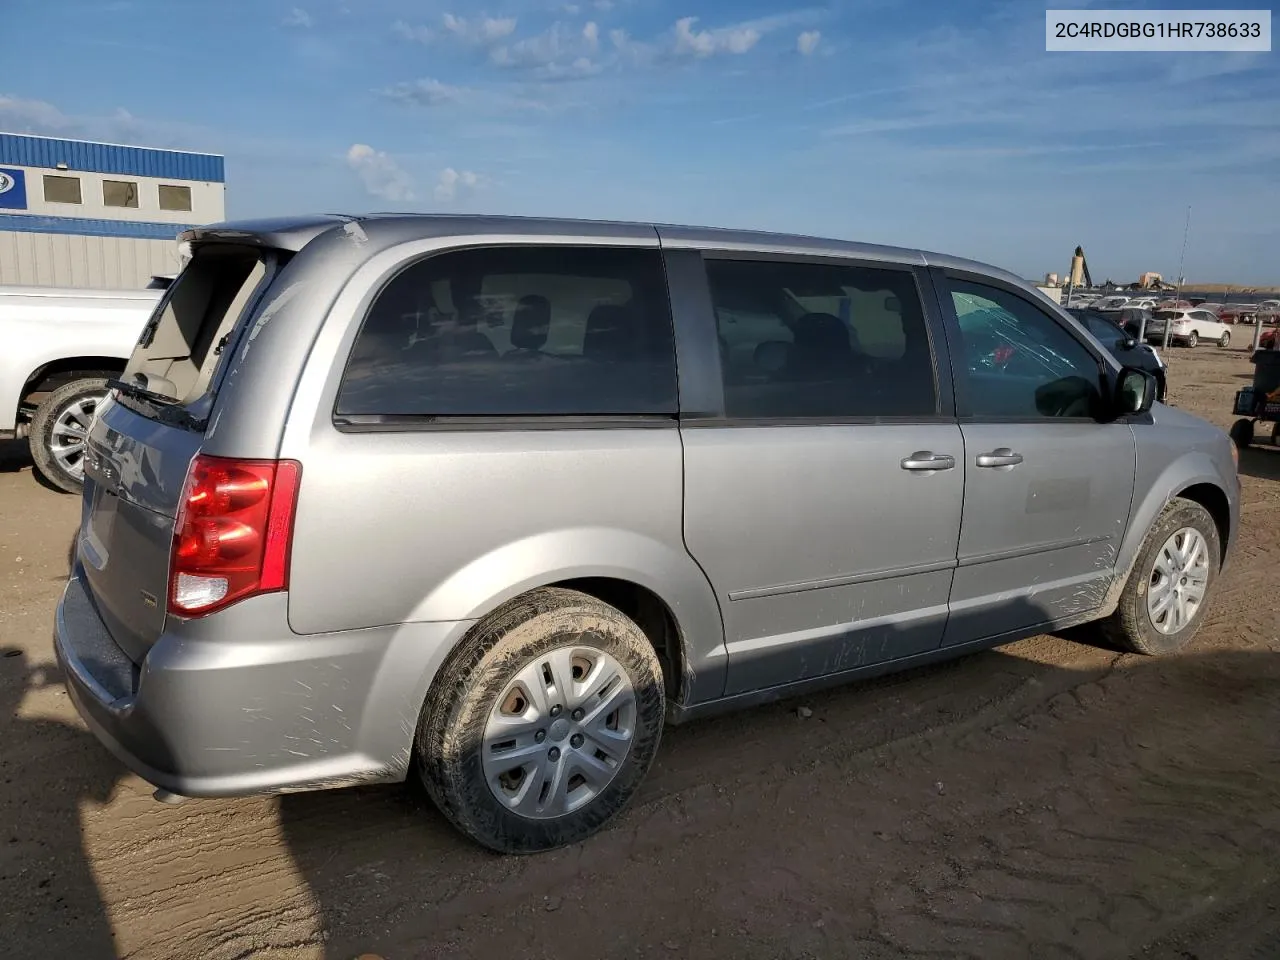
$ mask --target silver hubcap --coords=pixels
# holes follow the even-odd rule
[[[637,712],[635,691],[625,670],[607,653],[592,647],[568,646],[543,654],[525,666],[505,688],[490,713],[484,732],[482,762],[485,779],[497,800],[515,813],[531,819],[550,819],[570,814],[595,798],[611,783],[627,756],[634,736]]]
[[[64,408],[55,419],[51,432],[50,451],[54,460],[61,469],[76,480],[84,480],[84,446],[94,411],[102,396],[93,395],[80,398]]]
[[[1164,544],[1157,555],[1148,590],[1147,609],[1152,624],[1159,633],[1169,635],[1178,633],[1188,625],[1201,608],[1207,587],[1209,564],[1209,548],[1202,534],[1194,528],[1186,527],[1175,532]]]

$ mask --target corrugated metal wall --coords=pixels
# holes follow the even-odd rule
[[[0,163],[52,169],[62,162],[71,170],[212,182],[225,182],[224,160],[221,156],[16,134],[0,133]]]
[[[0,231],[0,284],[43,285],[119,289],[139,289],[145,287],[152,275],[176,273],[179,267],[178,246],[174,240],[160,240]]]

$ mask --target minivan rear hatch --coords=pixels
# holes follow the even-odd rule
[[[127,367],[108,398],[99,408],[86,442],[85,479],[78,557],[83,586],[117,644],[139,664],[164,627],[174,526],[188,469],[205,438],[225,368],[250,315],[288,254],[255,246],[219,242],[196,245],[189,262],[163,296],[142,332]]]

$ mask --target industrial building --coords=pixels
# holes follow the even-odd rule
[[[144,287],[153,275],[176,273],[180,265],[176,235],[190,226],[225,220],[225,181],[223,156],[18,134],[0,133],[0,284],[45,285],[126,289]]]

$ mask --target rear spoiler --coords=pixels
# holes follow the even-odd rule
[[[356,216],[334,215],[221,222],[187,229],[177,236],[178,244],[231,243],[298,252],[312,240],[335,227],[357,220]]]

